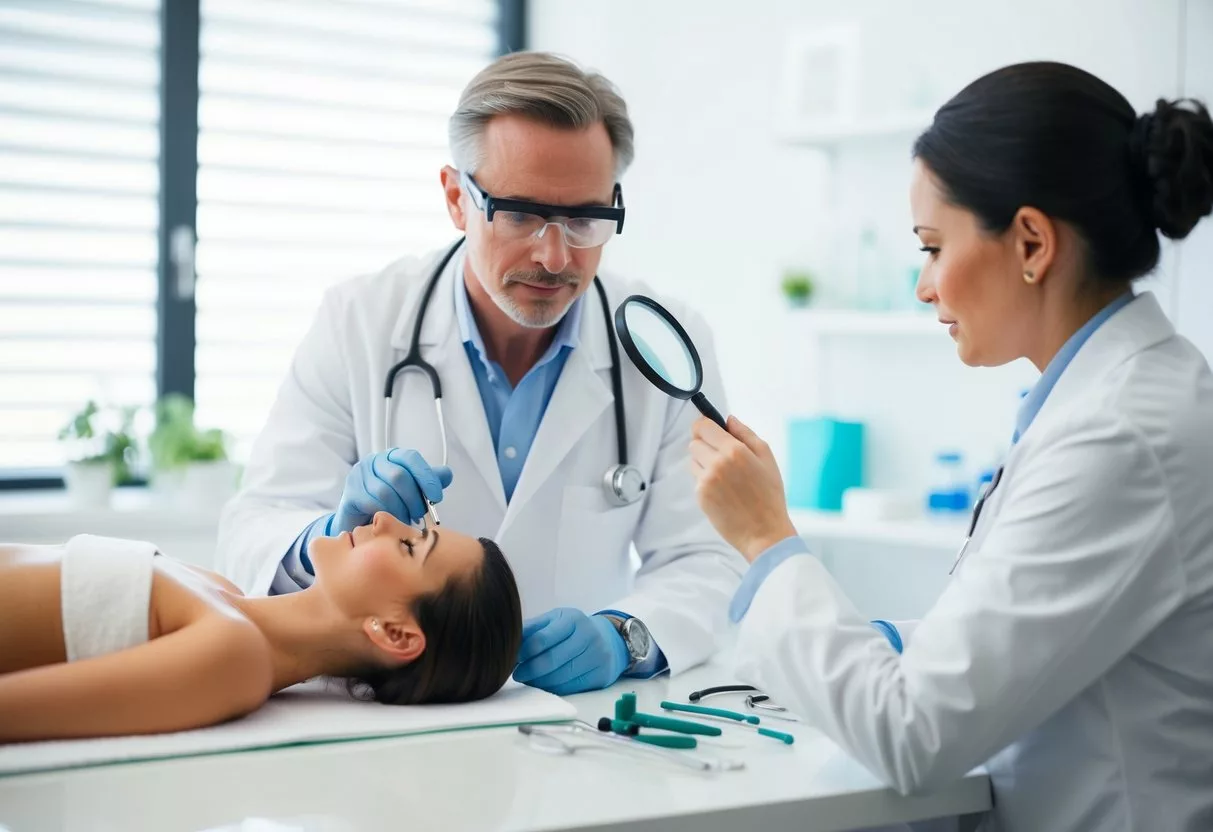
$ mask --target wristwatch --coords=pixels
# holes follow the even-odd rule
[[[651,657],[653,649],[653,641],[650,633],[645,625],[637,618],[632,617],[624,618],[616,615],[607,614],[603,615],[613,624],[623,639],[631,661],[624,672],[630,672],[637,666]]]

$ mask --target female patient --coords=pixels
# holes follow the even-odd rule
[[[472,701],[496,692],[513,671],[521,638],[521,606],[513,574],[496,544],[444,529],[422,532],[380,511],[367,526],[314,542],[309,552],[317,576],[313,587],[285,596],[246,598],[225,578],[158,556],[152,544],[81,535],[62,546],[0,546],[0,742],[163,732],[206,726],[253,712],[275,691],[319,675],[345,677],[352,691],[389,704]]]

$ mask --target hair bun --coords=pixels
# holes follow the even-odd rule
[[[1213,211],[1213,122],[1206,107],[1198,101],[1187,99],[1170,102],[1158,99],[1154,112],[1142,115],[1137,119],[1130,136],[1130,152],[1142,184],[1143,199],[1150,219],[1163,235],[1172,239],[1181,239],[1187,236],[1199,220]]]

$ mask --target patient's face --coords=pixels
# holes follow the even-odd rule
[[[402,522],[385,512],[378,512],[370,523],[334,537],[317,539],[310,544],[309,552],[317,577],[317,583],[350,616],[390,614],[391,610],[406,607],[416,598],[442,589],[449,580],[479,569],[484,557],[483,548],[478,540],[446,528],[423,531]]]

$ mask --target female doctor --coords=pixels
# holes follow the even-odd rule
[[[863,619],[820,562],[805,549],[788,518],[780,474],[767,445],[735,419],[726,432],[705,418],[695,425],[691,448],[700,504],[715,526],[752,564],[732,607],[740,619],[739,676],[795,710],[900,792],[929,789],[985,763],[995,788],[991,828],[1037,832],[1093,830],[1213,830],[1213,377],[1202,355],[1175,331],[1151,294],[1134,295],[1129,282],[1153,270],[1159,258],[1159,235],[1182,239],[1213,206],[1213,122],[1201,105],[1159,101],[1154,112],[1139,117],[1120,93],[1086,72],[1057,63],[1031,63],[1004,68],[975,81],[944,106],[916,144],[911,200],[914,229],[928,258],[916,294],[934,306],[968,365],[994,366],[1026,356],[1043,374],[1021,409],[1003,471],[986,499],[948,587],[917,628],[882,633]]]

